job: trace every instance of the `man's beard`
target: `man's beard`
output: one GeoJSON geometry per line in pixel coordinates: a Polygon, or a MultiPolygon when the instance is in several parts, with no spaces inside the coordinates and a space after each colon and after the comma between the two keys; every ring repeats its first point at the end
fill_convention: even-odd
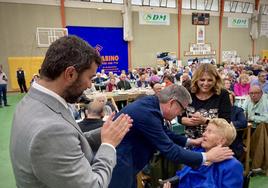
{"type": "Polygon", "coordinates": [[[64,99],[65,99],[67,103],[73,103],[78,102],[78,100],[81,96],[83,94],[83,90],[81,91],[79,91],[81,87],[80,84],[80,79],[78,78],[75,82],[64,91],[64,99]]]}

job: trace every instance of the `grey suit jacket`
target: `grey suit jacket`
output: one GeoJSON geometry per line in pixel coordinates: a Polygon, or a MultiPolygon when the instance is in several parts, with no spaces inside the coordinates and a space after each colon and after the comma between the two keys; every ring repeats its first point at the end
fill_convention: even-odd
{"type": "Polygon", "coordinates": [[[102,145],[94,156],[89,142],[95,143],[100,143],[100,130],[88,133],[84,135],[67,109],[57,100],[53,97],[42,92],[32,87],[29,92],[17,106],[14,116],[11,136],[10,147],[11,160],[16,180],[17,187],[26,188],[48,187],[52,188],[89,188],[108,187],[112,174],[112,170],[116,163],[116,155],[114,149],[106,145],[102,145]]]}

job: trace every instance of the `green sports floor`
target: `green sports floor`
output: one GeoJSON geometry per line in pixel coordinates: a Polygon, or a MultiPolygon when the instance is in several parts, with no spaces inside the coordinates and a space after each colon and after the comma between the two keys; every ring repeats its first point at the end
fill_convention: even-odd
{"type": "MultiPolygon", "coordinates": [[[[9,93],[8,96],[8,104],[12,105],[11,106],[2,108],[0,108],[0,188],[15,188],[15,182],[10,161],[9,150],[9,140],[12,121],[13,114],[15,110],[16,104],[21,100],[24,95],[23,94],[13,93],[9,93]]],[[[252,177],[250,181],[250,188],[268,188],[268,177],[263,175],[258,175],[253,177],[252,177]]]]}

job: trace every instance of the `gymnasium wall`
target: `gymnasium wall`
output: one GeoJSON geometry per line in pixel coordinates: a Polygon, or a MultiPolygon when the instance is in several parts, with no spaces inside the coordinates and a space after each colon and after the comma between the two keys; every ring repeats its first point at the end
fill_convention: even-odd
{"type": "Polygon", "coordinates": [[[159,52],[175,52],[177,55],[177,43],[178,39],[177,32],[178,29],[177,24],[177,15],[170,15],[170,26],[158,25],[139,25],[139,16],[138,12],[134,12],[133,17],[133,31],[134,39],[131,43],[132,55],[132,64],[134,68],[138,66],[143,67],[154,66],[155,68],[156,62],[156,54],[159,52]]]}
{"type": "MultiPolygon", "coordinates": [[[[8,57],[29,57],[44,56],[47,48],[38,48],[35,36],[36,27],[61,27],[60,7],[53,6],[7,3],[0,3],[0,63],[3,64],[5,71],[9,76],[8,57]]],[[[138,12],[133,12],[133,31],[134,39],[131,43],[131,61],[133,67],[155,66],[156,62],[155,56],[157,52],[168,51],[177,53],[178,46],[177,21],[177,14],[170,14],[171,25],[167,26],[139,25],[138,12]]],[[[66,20],[67,25],[79,26],[122,27],[122,17],[120,11],[72,8],[65,8],[66,20]]],[[[227,18],[223,18],[222,45],[222,50],[236,50],[242,59],[247,58],[251,51],[252,47],[251,40],[249,36],[249,28],[245,29],[234,29],[227,28],[227,18]]],[[[183,15],[181,22],[181,57],[184,62],[189,58],[183,56],[185,51],[188,51],[190,42],[195,42],[195,37],[196,29],[191,23],[191,15],[183,15]]],[[[211,16],[210,25],[206,27],[206,42],[211,43],[212,49],[216,50],[218,56],[218,45],[219,17],[215,17],[211,16]]],[[[268,38],[262,37],[256,41],[256,53],[260,54],[262,49],[268,49],[268,38]]]]}
{"type": "Polygon", "coordinates": [[[228,22],[228,18],[225,17],[223,20],[222,39],[222,50],[225,51],[233,51],[233,50],[237,51],[238,55],[243,59],[247,58],[252,52],[252,44],[251,39],[249,34],[250,30],[250,28],[228,28],[227,26],[228,22]]]}

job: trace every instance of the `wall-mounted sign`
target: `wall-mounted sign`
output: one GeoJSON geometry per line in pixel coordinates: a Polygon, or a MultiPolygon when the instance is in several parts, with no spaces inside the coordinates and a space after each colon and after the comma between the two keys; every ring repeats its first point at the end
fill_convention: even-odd
{"type": "Polygon", "coordinates": [[[97,71],[100,72],[103,68],[106,73],[111,72],[118,74],[120,74],[122,70],[128,70],[128,44],[123,38],[123,28],[101,27],[92,27],[72,26],[67,26],[69,34],[78,36],[82,38],[88,42],[92,46],[97,50],[100,55],[102,60],[102,64],[97,71]]]}
{"type": "Polygon", "coordinates": [[[248,28],[249,23],[248,18],[238,18],[228,17],[228,27],[231,28],[248,28]]]}
{"type": "Polygon", "coordinates": [[[211,45],[209,44],[196,44],[192,43],[191,45],[190,43],[190,50],[187,52],[185,52],[185,56],[189,56],[202,55],[215,55],[216,53],[216,51],[211,49],[211,45]]]}
{"type": "Polygon", "coordinates": [[[205,41],[205,26],[201,25],[197,25],[196,28],[196,42],[194,43],[190,43],[189,47],[189,51],[186,51],[184,55],[187,56],[212,56],[216,55],[216,51],[211,49],[211,44],[207,44],[205,41]]]}
{"type": "Polygon", "coordinates": [[[204,44],[205,42],[205,26],[201,26],[197,25],[196,30],[197,34],[196,32],[196,40],[197,44],[204,44]]]}
{"type": "Polygon", "coordinates": [[[170,15],[166,13],[149,13],[139,12],[139,24],[143,24],[156,25],[170,25],[170,15]]]}
{"type": "Polygon", "coordinates": [[[234,51],[222,51],[222,62],[235,62],[237,61],[233,61],[235,60],[233,59],[237,57],[237,51],[233,50],[234,51]]]}

